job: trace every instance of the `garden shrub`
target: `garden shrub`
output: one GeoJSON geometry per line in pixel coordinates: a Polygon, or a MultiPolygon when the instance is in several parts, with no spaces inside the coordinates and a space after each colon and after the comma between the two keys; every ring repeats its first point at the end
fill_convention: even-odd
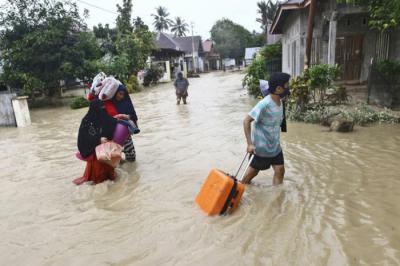
{"type": "Polygon", "coordinates": [[[89,102],[87,99],[81,96],[82,97],[77,97],[71,102],[70,107],[72,109],[77,109],[81,108],[88,107],[90,103],[89,102]]]}

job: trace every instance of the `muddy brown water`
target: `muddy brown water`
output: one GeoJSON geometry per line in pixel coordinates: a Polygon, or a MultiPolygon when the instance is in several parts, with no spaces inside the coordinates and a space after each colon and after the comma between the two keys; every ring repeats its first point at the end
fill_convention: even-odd
{"type": "Polygon", "coordinates": [[[400,126],[357,127],[355,132],[348,134],[328,133],[318,126],[289,122],[288,132],[282,135],[287,172],[284,186],[271,187],[271,171],[263,172],[246,191],[239,210],[232,216],[206,218],[194,203],[194,198],[210,169],[217,168],[233,173],[244,154],[245,144],[242,128],[242,120],[254,103],[240,86],[242,74],[212,73],[190,81],[189,104],[176,107],[172,85],[167,84],[132,95],[140,120],[141,134],[134,138],[139,160],[135,163],[122,165],[118,170],[118,182],[108,182],[95,186],[85,185],[77,187],[70,182],[83,173],[84,164],[75,158],[77,130],[86,109],[72,111],[68,108],[37,110],[31,112],[33,126],[26,128],[0,128],[0,265],[400,265],[400,126]]]}

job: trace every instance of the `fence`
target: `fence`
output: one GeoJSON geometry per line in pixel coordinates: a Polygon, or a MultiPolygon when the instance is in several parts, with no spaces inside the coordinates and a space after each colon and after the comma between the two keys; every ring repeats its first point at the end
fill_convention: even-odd
{"type": "Polygon", "coordinates": [[[273,58],[271,59],[267,59],[265,63],[266,65],[266,69],[268,73],[269,74],[275,72],[281,72],[282,70],[282,58],[273,58]]]}

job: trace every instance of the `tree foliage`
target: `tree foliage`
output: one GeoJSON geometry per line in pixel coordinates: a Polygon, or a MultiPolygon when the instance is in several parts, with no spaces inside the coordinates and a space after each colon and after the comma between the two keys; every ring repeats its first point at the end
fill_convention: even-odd
{"type": "Polygon", "coordinates": [[[119,34],[127,34],[132,32],[133,28],[131,24],[132,4],[132,0],[123,0],[122,8],[118,3],[117,6],[117,10],[119,14],[116,20],[116,24],[118,31],[119,34]]]}
{"type": "Polygon", "coordinates": [[[0,12],[0,46],[4,67],[4,79],[8,85],[14,88],[24,89],[33,94],[33,88],[42,89],[49,97],[58,92],[60,81],[71,77],[79,77],[84,78],[90,76],[94,70],[93,63],[100,55],[100,50],[91,33],[85,32],[86,25],[80,15],[76,4],[69,1],[61,0],[48,1],[42,0],[9,0],[2,8],[0,12]]]}
{"type": "Polygon", "coordinates": [[[246,46],[247,47],[252,46],[253,42],[253,38],[251,33],[246,29],[242,26],[235,23],[228,19],[222,19],[215,23],[211,30],[211,37],[215,44],[215,48],[218,52],[224,58],[234,58],[237,62],[241,61],[244,56],[246,46]]]}
{"type": "Polygon", "coordinates": [[[156,14],[152,14],[153,18],[154,16],[154,20],[153,24],[156,30],[160,32],[163,32],[164,30],[168,30],[171,25],[173,25],[173,21],[167,17],[170,15],[165,7],[160,6],[156,8],[156,14]]]}
{"type": "Polygon", "coordinates": [[[181,36],[186,36],[186,33],[188,30],[189,25],[182,19],[180,17],[176,17],[174,22],[171,28],[171,30],[174,34],[176,36],[183,37],[181,36]]]}
{"type": "Polygon", "coordinates": [[[257,9],[258,15],[259,13],[261,17],[256,19],[257,22],[259,22],[264,33],[266,33],[268,24],[271,24],[274,19],[275,15],[276,12],[279,7],[280,2],[278,1],[274,2],[270,0],[267,1],[269,2],[265,2],[264,0],[263,1],[257,2],[258,11],[257,9]]]}
{"type": "Polygon", "coordinates": [[[136,75],[139,70],[144,68],[147,59],[154,47],[154,43],[153,36],[148,27],[139,16],[132,20],[132,0],[123,0],[122,7],[117,5],[119,15],[118,15],[116,23],[117,27],[114,29],[109,29],[108,26],[104,28],[100,26],[93,31],[97,33],[96,37],[104,41],[102,47],[107,48],[107,44],[110,43],[110,48],[104,49],[105,55],[104,59],[100,68],[107,73],[115,76],[124,81],[129,81],[132,75],[136,75]]]}

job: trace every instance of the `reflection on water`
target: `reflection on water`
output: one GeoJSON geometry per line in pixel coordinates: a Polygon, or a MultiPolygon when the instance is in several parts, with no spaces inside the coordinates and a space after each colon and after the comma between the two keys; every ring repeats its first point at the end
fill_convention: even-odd
{"type": "Polygon", "coordinates": [[[242,131],[242,119],[256,101],[249,99],[240,87],[242,75],[214,73],[190,80],[189,105],[176,106],[172,85],[168,84],[133,95],[133,99],[138,112],[142,133],[134,138],[139,160],[133,164],[123,164],[118,171],[118,182],[108,182],[94,186],[75,186],[70,182],[84,172],[84,164],[75,159],[77,128],[86,110],[73,111],[67,108],[31,111],[33,125],[28,128],[0,128],[0,204],[1,265],[285,265],[400,265],[400,205],[400,181],[398,171],[400,152],[400,126],[379,126],[368,128],[357,128],[354,133],[342,134],[324,132],[320,126],[291,123],[282,138],[287,172],[284,186],[271,187],[272,171],[266,171],[254,180],[254,185],[247,187],[241,206],[234,215],[226,217],[205,217],[194,204],[194,198],[210,169],[219,168],[233,173],[245,152],[245,143],[242,131]]]}

